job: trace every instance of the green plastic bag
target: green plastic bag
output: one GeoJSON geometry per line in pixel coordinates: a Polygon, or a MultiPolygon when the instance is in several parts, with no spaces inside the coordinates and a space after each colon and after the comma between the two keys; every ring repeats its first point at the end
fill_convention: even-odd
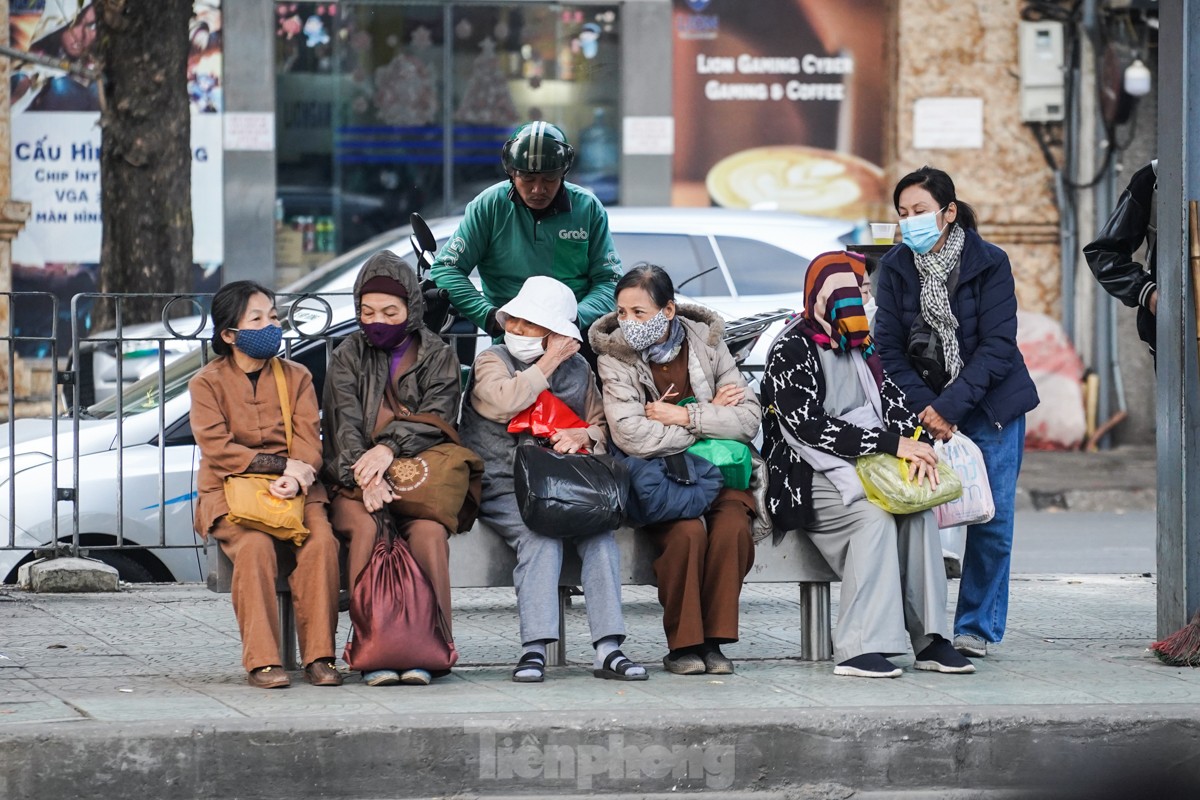
{"type": "MultiPolygon", "coordinates": [[[[698,441],[686,450],[716,465],[722,474],[725,487],[744,490],[749,488],[753,469],[752,452],[747,444],[727,439],[708,439],[698,441]]],[[[698,402],[693,395],[679,401],[678,405],[684,406],[698,402]]]]}
{"type": "Polygon", "coordinates": [[[752,455],[749,446],[743,443],[727,439],[710,439],[697,442],[686,450],[716,465],[723,477],[725,487],[736,489],[749,489],[753,468],[752,455]]]}
{"type": "Polygon", "coordinates": [[[855,469],[864,487],[867,499],[874,504],[891,514],[911,514],[924,511],[959,498],[963,492],[961,480],[945,460],[938,462],[939,486],[931,490],[927,481],[909,481],[909,462],[889,454],[874,454],[860,457],[856,460],[855,469]]]}

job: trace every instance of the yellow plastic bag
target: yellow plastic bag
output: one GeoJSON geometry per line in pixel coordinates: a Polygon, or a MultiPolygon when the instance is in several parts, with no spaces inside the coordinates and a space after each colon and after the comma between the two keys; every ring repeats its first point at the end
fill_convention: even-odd
{"type": "MultiPolygon", "coordinates": [[[[927,480],[917,481],[909,479],[909,462],[890,454],[873,454],[857,458],[855,467],[869,501],[892,514],[914,514],[960,498],[963,492],[961,479],[945,460],[939,460],[937,468],[939,483],[936,489],[930,489],[927,480]]],[[[917,438],[920,433],[919,428],[913,438],[917,438]]]]}

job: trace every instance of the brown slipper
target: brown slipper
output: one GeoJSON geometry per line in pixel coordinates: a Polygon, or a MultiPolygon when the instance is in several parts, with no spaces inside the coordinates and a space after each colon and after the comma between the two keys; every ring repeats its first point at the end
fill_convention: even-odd
{"type": "Polygon", "coordinates": [[[247,678],[249,685],[257,688],[266,689],[286,688],[290,685],[290,681],[284,669],[278,665],[272,665],[254,669],[249,672],[247,678]]]}
{"type": "Polygon", "coordinates": [[[340,686],[343,682],[342,676],[337,670],[332,659],[326,658],[314,660],[307,665],[304,670],[305,675],[309,683],[315,686],[340,686]]]}

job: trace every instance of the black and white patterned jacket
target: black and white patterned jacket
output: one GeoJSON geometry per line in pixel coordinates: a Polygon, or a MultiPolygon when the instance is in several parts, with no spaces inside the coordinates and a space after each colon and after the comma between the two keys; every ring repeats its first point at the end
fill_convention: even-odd
{"type": "MultiPolygon", "coordinates": [[[[805,528],[811,519],[812,468],[794,452],[782,435],[781,427],[803,444],[849,460],[875,453],[896,454],[901,436],[910,437],[920,423],[917,416],[908,410],[902,390],[886,375],[880,392],[886,429],[866,429],[826,414],[824,404],[826,392],[823,371],[816,345],[798,328],[792,328],[775,342],[768,357],[761,383],[763,414],[763,453],[768,466],[767,502],[778,536],[785,531],[805,528]]],[[[932,442],[923,433],[921,441],[932,442]]]]}

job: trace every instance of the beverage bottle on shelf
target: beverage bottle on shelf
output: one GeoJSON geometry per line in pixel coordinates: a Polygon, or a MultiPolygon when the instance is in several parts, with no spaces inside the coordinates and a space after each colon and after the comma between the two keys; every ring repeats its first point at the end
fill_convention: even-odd
{"type": "Polygon", "coordinates": [[[314,218],[309,216],[298,217],[299,224],[302,235],[302,250],[306,253],[311,253],[316,251],[316,234],[314,218]]]}

